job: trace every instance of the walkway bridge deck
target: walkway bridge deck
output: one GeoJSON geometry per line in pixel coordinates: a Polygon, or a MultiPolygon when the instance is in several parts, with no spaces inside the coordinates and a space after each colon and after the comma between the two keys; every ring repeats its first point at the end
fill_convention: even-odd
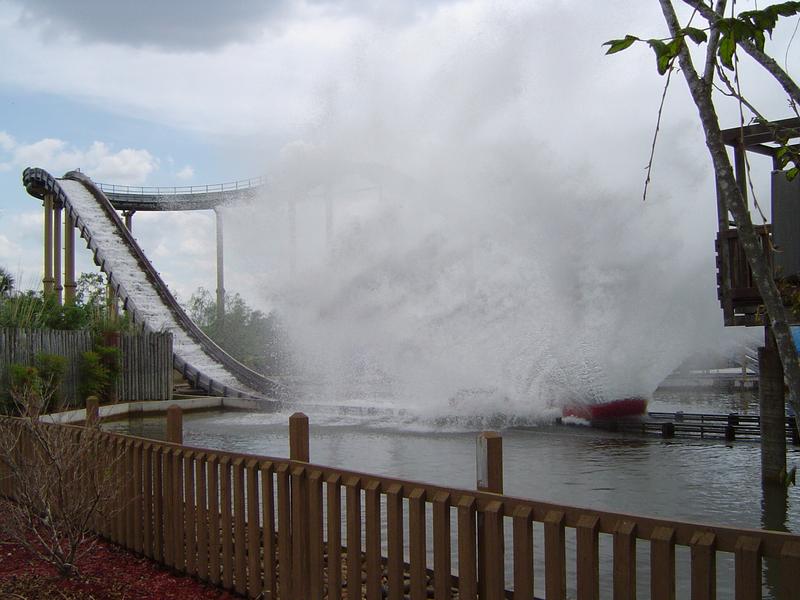
{"type": "Polygon", "coordinates": [[[129,211],[161,211],[214,209],[218,206],[255,199],[266,186],[265,179],[260,177],[217,184],[194,186],[178,186],[158,187],[126,186],[114,184],[96,183],[97,187],[108,199],[115,209],[129,211]]]}

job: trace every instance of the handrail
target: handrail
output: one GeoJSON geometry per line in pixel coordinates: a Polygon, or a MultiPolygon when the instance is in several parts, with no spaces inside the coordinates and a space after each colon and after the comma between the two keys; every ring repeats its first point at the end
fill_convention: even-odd
{"type": "Polygon", "coordinates": [[[176,195],[190,195],[245,190],[265,185],[266,181],[264,177],[257,177],[215,184],[184,186],[131,186],[108,183],[95,182],[96,186],[104,193],[118,195],[151,195],[155,196],[176,195]]]}

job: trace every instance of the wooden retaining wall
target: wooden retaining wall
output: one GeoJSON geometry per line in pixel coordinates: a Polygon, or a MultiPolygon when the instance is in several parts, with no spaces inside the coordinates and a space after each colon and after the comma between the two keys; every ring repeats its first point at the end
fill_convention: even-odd
{"type": "MultiPolygon", "coordinates": [[[[115,384],[116,397],[118,401],[146,400],[168,400],[172,398],[172,335],[168,333],[153,333],[143,332],[132,334],[127,333],[119,335],[119,345],[121,353],[121,373],[115,384]]],[[[79,400],[79,366],[82,353],[92,350],[92,335],[88,331],[25,329],[2,328],[0,332],[0,380],[3,390],[8,383],[8,365],[16,363],[34,365],[36,354],[43,353],[64,356],[67,360],[66,371],[62,387],[64,398],[68,406],[83,405],[79,400]]]]}
{"type": "MultiPolygon", "coordinates": [[[[104,468],[112,464],[120,497],[101,511],[94,526],[103,537],[177,570],[251,598],[400,600],[447,599],[532,600],[537,589],[549,600],[566,600],[568,592],[581,600],[599,600],[602,579],[615,600],[648,597],[654,600],[674,600],[679,577],[686,596],[696,600],[716,599],[718,578],[731,584],[737,600],[762,598],[762,561],[768,559],[778,566],[786,599],[800,590],[800,535],[682,522],[535,501],[502,494],[502,446],[496,435],[484,435],[478,462],[482,490],[458,489],[362,473],[309,463],[307,418],[296,414],[290,421],[290,459],[276,458],[203,449],[93,430],[82,430],[103,448],[104,468]],[[643,575],[642,561],[650,567],[643,575]]],[[[0,493],[14,497],[14,481],[4,476],[0,462],[0,493]]],[[[48,424],[74,436],[79,427],[48,424]]]]}

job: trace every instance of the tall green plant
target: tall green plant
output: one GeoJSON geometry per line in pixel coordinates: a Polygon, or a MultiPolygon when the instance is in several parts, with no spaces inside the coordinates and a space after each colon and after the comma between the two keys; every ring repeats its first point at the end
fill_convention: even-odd
{"type": "Polygon", "coordinates": [[[80,396],[84,399],[89,396],[96,396],[105,402],[112,400],[113,387],[120,373],[121,368],[120,353],[119,348],[108,346],[96,345],[94,350],[82,353],[80,365],[80,383],[79,388],[80,396]]]}

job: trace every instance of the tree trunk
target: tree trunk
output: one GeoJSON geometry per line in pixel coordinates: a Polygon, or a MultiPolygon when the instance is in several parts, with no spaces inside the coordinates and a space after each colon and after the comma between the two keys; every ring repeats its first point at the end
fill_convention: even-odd
{"type": "MultiPolygon", "coordinates": [[[[710,83],[701,79],[694,68],[688,50],[684,44],[678,56],[680,65],[701,120],[708,150],[712,161],[720,194],[724,204],[734,217],[738,230],[739,240],[747,258],[754,281],[763,301],[789,387],[789,401],[795,413],[795,420],[800,428],[800,365],[796,348],[793,342],[785,308],[768,263],[754,229],[747,205],[738,187],[726,148],[724,144],[711,94],[712,90],[710,83]]],[[[672,36],[677,36],[680,26],[670,0],[659,0],[666,21],[672,36]]]]}

